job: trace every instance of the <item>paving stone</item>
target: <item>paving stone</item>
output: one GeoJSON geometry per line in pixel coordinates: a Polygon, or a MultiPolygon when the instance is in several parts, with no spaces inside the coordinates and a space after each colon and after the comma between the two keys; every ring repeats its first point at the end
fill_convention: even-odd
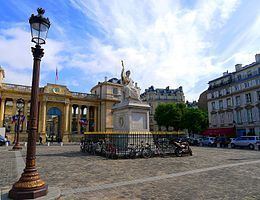
{"type": "MultiPolygon", "coordinates": [[[[37,168],[40,173],[43,180],[50,186],[58,187],[61,189],[62,199],[149,199],[260,199],[260,152],[247,150],[192,147],[195,156],[179,157],[156,157],[148,159],[136,159],[108,160],[102,157],[89,155],[79,151],[79,145],[66,145],[62,146],[37,146],[37,168]],[[152,181],[151,177],[163,177],[152,181]],[[182,174],[182,172],[193,172],[195,169],[195,173],[182,174]],[[179,176],[168,176],[168,175],[179,173],[179,176]],[[135,180],[146,180],[141,183],[135,180]],[[200,172],[196,169],[205,169],[200,172]],[[132,183],[124,185],[119,183],[132,183]],[[87,189],[92,188],[92,190],[87,189]]],[[[7,166],[1,168],[2,172],[12,162],[14,154],[4,151],[3,159],[7,166]]],[[[22,154],[25,156],[26,151],[23,149],[22,154]]]]}

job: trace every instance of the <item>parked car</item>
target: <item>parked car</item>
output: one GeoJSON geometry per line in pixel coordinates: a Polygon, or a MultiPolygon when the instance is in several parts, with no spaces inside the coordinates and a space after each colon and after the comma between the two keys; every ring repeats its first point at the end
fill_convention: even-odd
{"type": "Polygon", "coordinates": [[[4,138],[1,134],[0,136],[0,146],[5,145],[6,141],[7,141],[6,138],[4,138]]]}
{"type": "Polygon", "coordinates": [[[189,144],[193,146],[199,146],[199,139],[197,138],[189,138],[189,144]]]}
{"type": "Polygon", "coordinates": [[[231,143],[231,148],[240,147],[248,147],[248,148],[253,150],[255,147],[255,145],[260,145],[260,140],[259,136],[240,136],[242,137],[235,138],[231,143]]]}
{"type": "Polygon", "coordinates": [[[214,142],[215,138],[213,137],[204,137],[206,138],[202,138],[200,142],[202,145],[203,146],[214,146],[214,142]]]}
{"type": "Polygon", "coordinates": [[[218,144],[221,146],[219,147],[228,147],[228,145],[231,141],[232,140],[226,137],[216,137],[214,142],[215,146],[218,144]]]}

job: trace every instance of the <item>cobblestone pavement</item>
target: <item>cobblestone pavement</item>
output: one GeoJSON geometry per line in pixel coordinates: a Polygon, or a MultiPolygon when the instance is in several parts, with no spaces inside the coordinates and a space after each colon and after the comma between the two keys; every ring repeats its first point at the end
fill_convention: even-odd
{"type": "MultiPolygon", "coordinates": [[[[63,195],[61,199],[158,199],[260,199],[260,151],[229,149],[206,148],[200,147],[192,147],[194,155],[185,157],[166,157],[164,158],[156,157],[148,159],[120,160],[108,160],[102,157],[88,155],[79,152],[79,146],[73,145],[66,145],[62,147],[58,146],[37,146],[37,167],[43,180],[47,182],[49,186],[59,187],[63,195]]],[[[25,155],[25,149],[21,152],[25,155]]],[[[4,151],[4,154],[8,151],[4,151]]]]}
{"type": "Polygon", "coordinates": [[[17,172],[16,165],[15,152],[13,151],[9,151],[10,148],[0,146],[0,188],[2,188],[8,186],[17,180],[17,172]]]}

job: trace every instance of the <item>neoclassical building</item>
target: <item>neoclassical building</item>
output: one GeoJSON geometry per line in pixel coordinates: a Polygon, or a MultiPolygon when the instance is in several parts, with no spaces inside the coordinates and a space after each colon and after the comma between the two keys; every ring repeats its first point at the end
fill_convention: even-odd
{"type": "MultiPolygon", "coordinates": [[[[91,93],[72,92],[65,85],[49,84],[43,87],[40,87],[39,96],[38,125],[38,138],[41,134],[44,142],[46,137],[50,137],[52,135],[56,138],[60,138],[64,141],[70,141],[72,136],[85,132],[102,131],[111,131],[113,128],[112,116],[111,109],[114,104],[120,101],[121,86],[116,78],[108,81],[100,82],[91,89],[91,93]]],[[[3,82],[5,75],[4,70],[0,67],[0,95],[1,99],[0,116],[0,127],[5,127],[7,135],[11,139],[13,138],[15,130],[15,124],[12,120],[12,117],[18,113],[16,106],[16,101],[21,97],[24,101],[24,108],[22,114],[26,117],[20,127],[21,133],[21,138],[23,141],[23,137],[27,137],[26,133],[28,120],[29,120],[31,87],[29,86],[6,83],[3,82]]]]}

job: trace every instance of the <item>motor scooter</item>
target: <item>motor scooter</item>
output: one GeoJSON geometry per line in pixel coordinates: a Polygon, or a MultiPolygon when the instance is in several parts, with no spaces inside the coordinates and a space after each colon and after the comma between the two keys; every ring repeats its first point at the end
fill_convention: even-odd
{"type": "Polygon", "coordinates": [[[192,156],[192,151],[190,147],[188,142],[184,142],[180,141],[179,142],[173,141],[173,145],[174,144],[176,148],[175,151],[175,155],[178,157],[180,157],[184,155],[188,155],[192,156]]]}

